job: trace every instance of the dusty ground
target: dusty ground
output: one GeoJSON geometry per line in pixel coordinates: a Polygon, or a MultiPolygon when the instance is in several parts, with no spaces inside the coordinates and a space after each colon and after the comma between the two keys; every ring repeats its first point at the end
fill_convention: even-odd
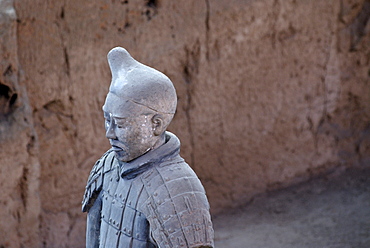
{"type": "Polygon", "coordinates": [[[314,179],[309,182],[259,197],[242,209],[235,210],[231,213],[217,216],[214,220],[216,247],[249,248],[278,248],[282,247],[287,248],[291,247],[308,248],[370,248],[370,167],[362,169],[350,169],[339,174],[314,179]]]}

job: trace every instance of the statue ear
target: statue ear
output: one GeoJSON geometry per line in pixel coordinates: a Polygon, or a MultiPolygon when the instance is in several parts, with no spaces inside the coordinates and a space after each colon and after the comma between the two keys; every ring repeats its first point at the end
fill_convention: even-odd
{"type": "Polygon", "coordinates": [[[158,136],[162,134],[164,130],[163,131],[164,124],[163,117],[159,114],[155,114],[152,118],[152,126],[154,134],[154,135],[158,136]]]}

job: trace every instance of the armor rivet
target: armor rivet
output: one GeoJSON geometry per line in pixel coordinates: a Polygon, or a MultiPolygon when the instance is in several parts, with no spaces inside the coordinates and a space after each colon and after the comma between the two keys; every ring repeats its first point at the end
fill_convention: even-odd
{"type": "Polygon", "coordinates": [[[114,226],[116,224],[114,220],[113,223],[114,226]]]}
{"type": "Polygon", "coordinates": [[[159,194],[156,192],[155,191],[154,196],[157,196],[159,194]]]}
{"type": "Polygon", "coordinates": [[[120,194],[119,197],[122,198],[122,194],[120,194]]]}
{"type": "Polygon", "coordinates": [[[114,196],[117,197],[117,193],[116,192],[114,196]]]}
{"type": "Polygon", "coordinates": [[[128,205],[131,205],[131,201],[130,202],[129,200],[128,205]]]}
{"type": "Polygon", "coordinates": [[[108,195],[110,193],[110,189],[108,189],[108,195]]]}
{"type": "Polygon", "coordinates": [[[123,208],[124,206],[122,203],[120,207],[123,208]]]}
{"type": "Polygon", "coordinates": [[[113,200],[112,203],[113,205],[115,202],[115,200],[113,200]]]}
{"type": "Polygon", "coordinates": [[[104,218],[104,215],[102,215],[102,218],[104,218]]]}
{"type": "Polygon", "coordinates": [[[110,180],[111,181],[114,179],[111,177],[110,180]]]}
{"type": "Polygon", "coordinates": [[[111,217],[109,220],[109,223],[113,222],[112,221],[111,217]]]}
{"type": "Polygon", "coordinates": [[[169,181],[169,178],[167,177],[163,178],[166,180],[164,181],[169,181]]]}
{"type": "Polygon", "coordinates": [[[128,230],[125,228],[122,230],[125,232],[128,230]]]}
{"type": "Polygon", "coordinates": [[[106,195],[105,199],[108,200],[108,197],[106,195]]]}
{"type": "Polygon", "coordinates": [[[131,230],[128,230],[128,234],[131,235],[131,230]]]}
{"type": "Polygon", "coordinates": [[[151,185],[151,183],[148,183],[147,186],[150,187],[151,185]]]}
{"type": "Polygon", "coordinates": [[[137,233],[136,238],[139,238],[141,236],[138,234],[137,233]]]}
{"type": "Polygon", "coordinates": [[[117,231],[116,234],[117,236],[119,233],[119,231],[117,231]]]}

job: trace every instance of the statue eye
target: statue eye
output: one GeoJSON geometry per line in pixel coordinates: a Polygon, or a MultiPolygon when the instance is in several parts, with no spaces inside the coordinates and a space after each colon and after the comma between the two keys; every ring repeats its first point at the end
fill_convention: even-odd
{"type": "Polygon", "coordinates": [[[104,112],[105,125],[107,126],[111,126],[110,125],[111,120],[110,115],[109,115],[104,112]]]}
{"type": "Polygon", "coordinates": [[[126,127],[127,126],[123,123],[119,121],[120,122],[115,121],[116,126],[121,129],[126,127]]]}
{"type": "Polygon", "coordinates": [[[105,120],[105,127],[108,128],[110,127],[110,120],[106,119],[105,120]]]}
{"type": "Polygon", "coordinates": [[[120,129],[127,128],[129,123],[128,124],[128,120],[126,118],[122,118],[114,117],[113,120],[114,122],[116,127],[120,129]]]}

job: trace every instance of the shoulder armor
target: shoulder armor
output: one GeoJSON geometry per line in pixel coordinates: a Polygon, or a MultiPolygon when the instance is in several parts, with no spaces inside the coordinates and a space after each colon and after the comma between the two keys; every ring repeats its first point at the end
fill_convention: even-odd
{"type": "Polygon", "coordinates": [[[213,247],[213,230],[209,210],[209,206],[204,189],[200,181],[192,169],[182,160],[178,160],[174,163],[164,163],[153,168],[150,172],[144,173],[142,178],[145,189],[149,196],[144,211],[150,224],[150,228],[152,237],[160,247],[168,248],[173,247],[213,247]]]}
{"type": "Polygon", "coordinates": [[[104,173],[105,173],[111,169],[113,162],[114,157],[114,153],[112,150],[108,150],[99,160],[97,160],[92,169],[88,178],[82,203],[82,211],[85,212],[89,210],[94,203],[102,187],[103,183],[103,179],[104,173]]]}

